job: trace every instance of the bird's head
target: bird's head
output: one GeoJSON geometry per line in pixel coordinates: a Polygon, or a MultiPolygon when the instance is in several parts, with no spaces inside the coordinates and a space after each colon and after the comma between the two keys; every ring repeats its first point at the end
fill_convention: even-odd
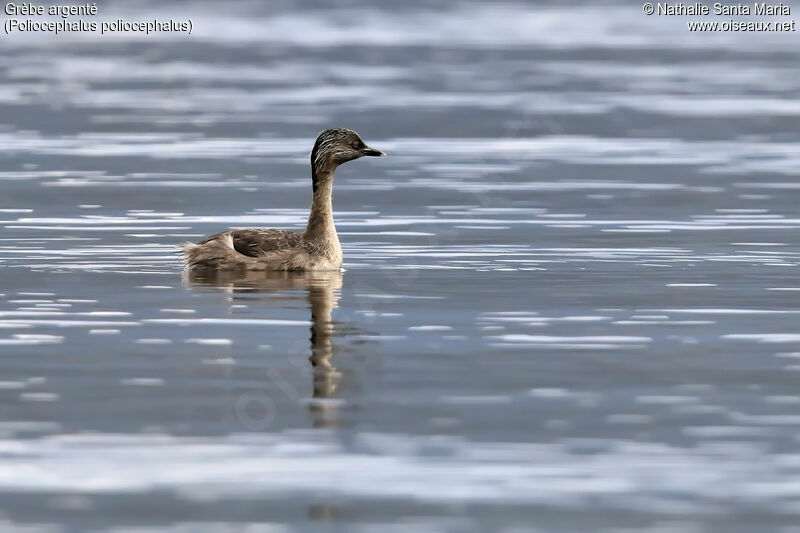
{"type": "Polygon", "coordinates": [[[317,138],[311,153],[311,163],[314,171],[331,172],[340,164],[365,156],[386,156],[384,152],[367,146],[355,131],[344,128],[332,128],[321,132],[317,138]]]}

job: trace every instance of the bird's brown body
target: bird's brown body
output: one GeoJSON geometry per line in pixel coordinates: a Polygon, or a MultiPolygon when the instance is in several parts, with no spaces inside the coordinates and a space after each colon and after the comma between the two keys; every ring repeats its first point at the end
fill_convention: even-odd
{"type": "Polygon", "coordinates": [[[195,244],[189,243],[182,246],[184,261],[188,269],[206,269],[232,271],[288,271],[337,270],[341,268],[343,260],[342,250],[333,220],[332,201],[333,175],[337,165],[367,155],[371,156],[386,155],[379,151],[366,146],[354,131],[340,128],[323,131],[318,137],[311,155],[313,192],[311,211],[305,233],[275,229],[233,229],[215,234],[195,244]]]}

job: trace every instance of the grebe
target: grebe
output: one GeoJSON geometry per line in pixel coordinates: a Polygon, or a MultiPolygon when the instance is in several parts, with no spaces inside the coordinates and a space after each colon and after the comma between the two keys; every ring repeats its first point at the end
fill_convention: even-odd
{"type": "Polygon", "coordinates": [[[334,128],[323,131],[317,138],[311,154],[313,198],[308,223],[305,232],[271,229],[233,229],[210,236],[196,244],[187,243],[182,246],[183,258],[187,269],[207,269],[233,271],[288,271],[337,270],[341,268],[343,260],[342,251],[334,223],[332,209],[332,192],[334,171],[341,164],[365,156],[385,156],[382,151],[367,146],[355,131],[343,128],[334,128]]]}

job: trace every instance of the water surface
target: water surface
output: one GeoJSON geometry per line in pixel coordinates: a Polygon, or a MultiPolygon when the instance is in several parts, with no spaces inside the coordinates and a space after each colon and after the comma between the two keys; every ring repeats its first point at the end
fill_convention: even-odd
{"type": "Polygon", "coordinates": [[[395,8],[349,2],[343,7],[242,4],[108,4],[104,17],[193,17],[193,36],[5,38],[0,56],[0,355],[0,524],[7,530],[309,531],[793,531],[798,518],[800,330],[798,135],[798,54],[789,35],[686,34],[684,20],[642,16],[639,6],[418,2],[395,8]],[[316,133],[332,125],[350,126],[392,157],[347,164],[337,172],[334,210],[345,253],[345,273],[209,279],[182,276],[175,245],[230,227],[304,228],[310,196],[308,153],[316,133]]]}

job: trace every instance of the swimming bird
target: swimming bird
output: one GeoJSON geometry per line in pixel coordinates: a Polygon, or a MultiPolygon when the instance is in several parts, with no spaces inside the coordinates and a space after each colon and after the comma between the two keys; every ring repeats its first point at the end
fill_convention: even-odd
{"type": "Polygon", "coordinates": [[[187,243],[182,246],[183,258],[187,269],[204,269],[234,271],[290,271],[337,270],[341,268],[343,260],[342,250],[333,220],[332,203],[332,192],[334,173],[338,165],[365,156],[385,156],[384,152],[367,146],[355,131],[344,128],[332,128],[320,133],[313,147],[311,157],[313,198],[306,230],[302,232],[274,229],[233,229],[212,235],[197,243],[187,243]]]}

